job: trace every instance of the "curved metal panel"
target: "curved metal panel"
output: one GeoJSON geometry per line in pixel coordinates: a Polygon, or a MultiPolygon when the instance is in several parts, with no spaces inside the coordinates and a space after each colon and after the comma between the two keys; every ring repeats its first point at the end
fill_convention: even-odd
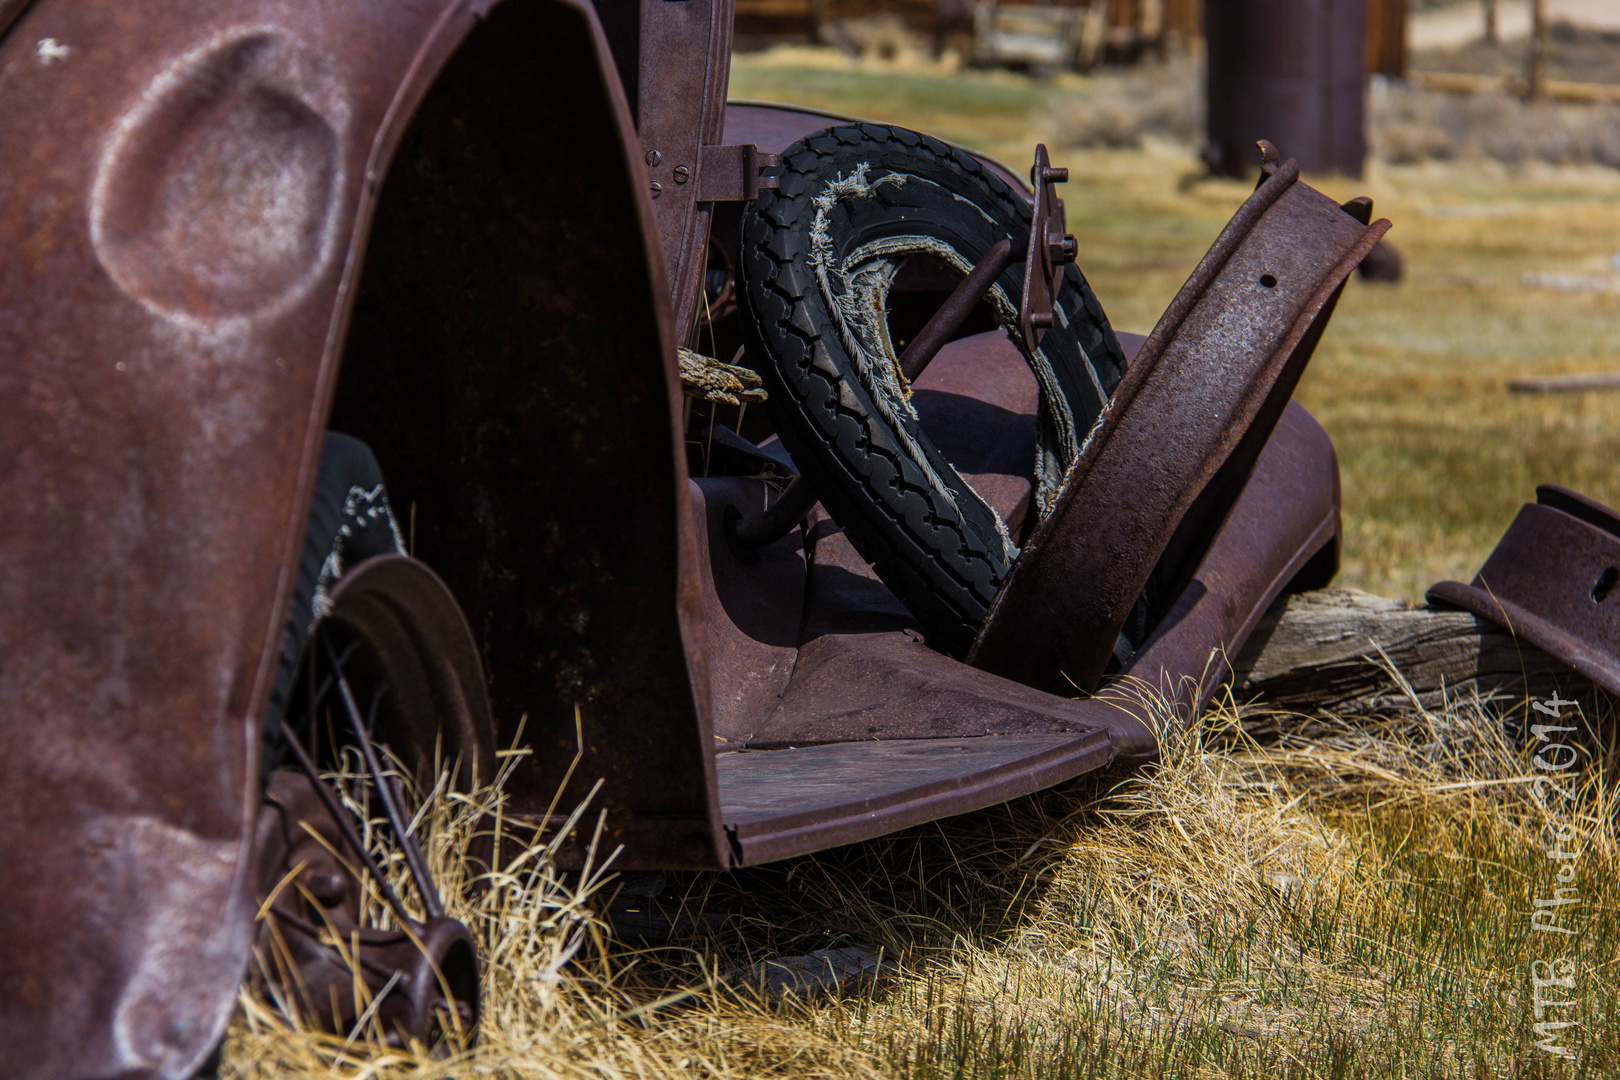
{"type": "MultiPolygon", "coordinates": [[[[0,858],[0,1069],[5,1076],[187,1076],[222,1030],[246,962],[253,907],[249,852],[257,800],[257,735],[364,240],[381,172],[426,86],[490,5],[439,0],[174,2],[156,5],[35,2],[0,42],[0,458],[0,858]]],[[[649,415],[666,467],[643,474],[660,528],[660,645],[683,639],[701,674],[700,608],[686,567],[693,560],[674,425],[673,355],[659,328],[665,320],[661,269],[640,236],[652,232],[645,196],[634,197],[622,99],[565,151],[613,148],[591,177],[627,194],[614,204],[616,256],[627,265],[621,302],[647,351],[619,392],[649,415]]],[[[568,32],[538,40],[530,60],[579,80],[593,70],[591,9],[575,2],[512,4],[568,32]]],[[[568,290],[528,297],[549,312],[546,334],[572,333],[568,290]]],[[[702,746],[696,701],[680,650],[674,650],[690,743],[702,746]]],[[[691,755],[684,803],[704,823],[705,758],[691,755]]],[[[504,227],[549,212],[514,190],[504,227]]],[[[545,535],[526,537],[543,561],[545,535]]]]}

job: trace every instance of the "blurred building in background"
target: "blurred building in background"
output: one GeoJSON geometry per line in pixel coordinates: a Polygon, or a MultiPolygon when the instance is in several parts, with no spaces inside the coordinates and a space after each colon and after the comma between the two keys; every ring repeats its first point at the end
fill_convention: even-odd
{"type": "Polygon", "coordinates": [[[1203,157],[1214,171],[1238,176],[1256,170],[1255,141],[1265,137],[1309,171],[1359,175],[1366,150],[1365,96],[1368,74],[1405,75],[1407,0],[925,0],[735,0],[737,47],[745,49],[790,41],[836,44],[853,53],[894,53],[906,48],[954,49],[971,63],[1041,71],[1090,70],[1100,64],[1131,64],[1175,51],[1204,49],[1206,59],[1207,139],[1203,157]]]}
{"type": "MultiPolygon", "coordinates": [[[[775,42],[832,42],[838,39],[838,24],[853,20],[885,20],[941,44],[952,37],[983,62],[1032,63],[1084,69],[1099,61],[1128,62],[1173,47],[1189,46],[1203,35],[1204,0],[1028,0],[1019,3],[996,0],[735,0],[736,35],[744,48],[755,48],[775,42]],[[1070,48],[1016,41],[1020,38],[1067,42],[1070,48]]],[[[1394,76],[1404,75],[1407,0],[1366,0],[1367,70],[1394,76]]]]}
{"type": "Polygon", "coordinates": [[[1101,61],[1126,62],[1189,42],[1200,34],[1201,0],[1055,0],[1045,3],[1003,3],[998,0],[736,0],[735,31],[741,48],[757,47],[778,41],[839,43],[848,33],[843,23],[885,21],[928,39],[936,49],[949,45],[977,62],[1083,69],[1101,61]]]}

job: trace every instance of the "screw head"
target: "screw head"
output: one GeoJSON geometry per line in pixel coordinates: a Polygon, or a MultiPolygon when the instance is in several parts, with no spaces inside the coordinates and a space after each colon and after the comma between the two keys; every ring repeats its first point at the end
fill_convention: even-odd
{"type": "Polygon", "coordinates": [[[688,167],[684,165],[675,166],[674,173],[674,178],[677,184],[683,184],[687,182],[690,177],[690,171],[688,167]]]}
{"type": "Polygon", "coordinates": [[[648,151],[644,157],[648,166],[655,167],[661,163],[662,159],[662,155],[660,151],[654,149],[648,151]]]}
{"type": "Polygon", "coordinates": [[[650,187],[651,197],[656,200],[660,196],[663,189],[661,183],[657,182],[651,182],[650,187]]]}

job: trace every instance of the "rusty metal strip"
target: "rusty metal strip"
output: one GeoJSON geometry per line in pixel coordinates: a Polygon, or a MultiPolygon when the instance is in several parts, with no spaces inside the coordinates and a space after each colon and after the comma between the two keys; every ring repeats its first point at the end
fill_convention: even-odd
{"type": "Polygon", "coordinates": [[[640,0],[637,125],[646,164],[647,191],[652,195],[674,311],[675,343],[684,346],[696,322],[712,205],[700,199],[705,148],[722,142],[731,49],[733,0],[640,0]]]}
{"type": "Polygon", "coordinates": [[[1226,680],[1231,662],[1269,606],[1285,590],[1324,587],[1337,571],[1341,531],[1339,471],[1336,454],[1328,435],[1303,407],[1290,400],[1232,508],[1189,581],[1151,635],[1116,678],[1092,701],[1113,704],[1141,721],[1133,728],[1122,714],[1111,726],[1117,749],[1126,760],[1156,756],[1158,747],[1148,723],[1169,721],[1184,724],[1196,718],[1211,694],[1226,680]],[[1142,690],[1155,698],[1156,715],[1143,707],[1142,690]]]}
{"type": "Polygon", "coordinates": [[[1620,513],[1555,484],[1538,486],[1536,503],[1524,505],[1471,584],[1441,581],[1427,591],[1429,602],[1457,606],[1501,627],[1564,662],[1611,693],[1620,694],[1620,538],[1620,513]]]}
{"type": "Polygon", "coordinates": [[[1127,615],[1162,556],[1168,596],[1177,595],[1239,491],[1317,343],[1346,277],[1390,226],[1386,220],[1367,226],[1338,204],[1298,181],[1298,166],[1291,162],[1276,168],[1233,218],[1155,328],[1083,448],[1051,513],[1041,522],[1005,581],[969,655],[969,663],[1054,693],[1096,687],[1127,615]]]}

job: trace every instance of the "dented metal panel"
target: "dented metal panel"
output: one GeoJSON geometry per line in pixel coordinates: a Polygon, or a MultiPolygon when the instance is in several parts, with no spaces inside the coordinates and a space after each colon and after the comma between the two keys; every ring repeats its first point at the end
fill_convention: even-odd
{"type": "MultiPolygon", "coordinates": [[[[696,597],[676,598],[692,553],[677,446],[672,348],[662,321],[664,288],[645,195],[635,188],[629,115],[600,79],[605,53],[589,7],[561,0],[488,5],[422,0],[296,4],[276,0],[148,5],[40,2],[28,8],[0,43],[0,411],[0,656],[0,1073],[10,1076],[185,1075],[207,1053],[226,1020],[246,964],[253,914],[252,832],[257,809],[258,730],[373,204],[396,142],[447,56],[486,17],[533,46],[517,74],[597,73],[596,85],[527,105],[536,120],[588,97],[596,103],[597,184],[617,179],[615,264],[631,291],[645,371],[623,381],[626,396],[648,411],[664,472],[643,461],[664,571],[661,638],[702,654],[696,597]]],[[[687,784],[700,835],[713,834],[705,755],[692,751],[687,784]]],[[[679,654],[672,659],[691,746],[700,746],[702,702],[679,654]]],[[[507,570],[450,559],[435,566],[456,586],[507,570]]],[[[521,482],[509,470],[491,486],[521,482]]],[[[561,146],[552,169],[571,165],[561,146]]]]}

